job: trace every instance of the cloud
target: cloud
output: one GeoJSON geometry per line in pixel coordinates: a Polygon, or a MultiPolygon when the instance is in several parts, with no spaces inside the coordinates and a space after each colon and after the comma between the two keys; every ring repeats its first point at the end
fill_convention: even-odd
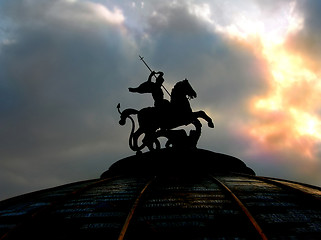
{"type": "Polygon", "coordinates": [[[207,24],[207,20],[200,18],[189,11],[189,6],[184,4],[178,4],[174,6],[165,6],[156,10],[157,14],[153,14],[149,20],[149,28],[146,33],[152,37],[152,42],[149,46],[153,49],[152,62],[162,67],[175,76],[168,80],[173,84],[177,81],[187,77],[195,87],[199,86],[200,91],[204,90],[204,93],[200,93],[199,101],[207,98],[207,104],[215,102],[218,106],[223,105],[228,109],[235,103],[247,99],[249,95],[259,94],[265,87],[264,77],[265,69],[261,66],[262,60],[257,57],[249,46],[241,46],[218,33],[216,33],[214,27],[207,24]]]}
{"type": "Polygon", "coordinates": [[[287,44],[288,48],[293,52],[298,55],[302,56],[312,69],[316,71],[320,74],[321,50],[321,35],[319,30],[320,22],[319,12],[321,8],[321,3],[318,1],[307,1],[297,1],[297,7],[298,11],[304,16],[304,26],[302,30],[294,34],[288,39],[287,44]]]}
{"type": "MultiPolygon", "coordinates": [[[[0,5],[0,14],[5,21],[0,43],[0,125],[1,179],[0,192],[7,192],[6,196],[74,181],[98,177],[112,162],[132,154],[127,145],[130,126],[119,127],[116,106],[120,101],[123,109],[129,107],[139,109],[153,104],[151,96],[129,93],[127,88],[136,86],[147,79],[149,72],[139,60],[137,55],[142,54],[152,69],[165,71],[165,86],[170,90],[177,81],[187,78],[199,96],[190,103],[194,110],[205,110],[214,120],[217,127],[213,130],[204,125],[198,147],[233,155],[242,158],[260,170],[265,163],[269,173],[276,175],[295,176],[290,166],[282,165],[283,170],[274,169],[281,157],[290,161],[296,155],[280,151],[270,152],[249,135],[246,127],[253,123],[270,121],[270,116],[257,117],[249,106],[257,96],[267,96],[271,88],[271,74],[266,60],[254,45],[232,38],[218,29],[218,25],[225,27],[233,23],[236,10],[245,1],[213,1],[202,4],[196,1],[152,1],[134,5],[129,1],[69,1],[65,0],[43,1],[8,1],[0,5]],[[233,3],[235,8],[228,8],[233,3]]],[[[246,1],[243,13],[253,8],[275,12],[276,6],[267,1],[246,1]]],[[[296,158],[296,166],[302,166],[303,158],[296,158]]],[[[290,102],[297,102],[295,98],[286,98],[290,102]]],[[[307,92],[311,89],[304,85],[307,92]]]]}
{"type": "MultiPolygon", "coordinates": [[[[27,1],[19,3],[11,0],[1,11],[10,22],[12,43],[1,46],[0,61],[1,102],[0,106],[1,112],[0,145],[2,170],[10,172],[18,178],[24,176],[29,180],[43,174],[44,178],[41,187],[45,183],[52,184],[51,178],[58,178],[59,168],[71,161],[74,168],[65,169],[60,177],[64,179],[75,179],[75,175],[70,173],[79,163],[75,161],[76,157],[82,158],[74,149],[80,148],[84,149],[82,156],[90,161],[92,157],[98,154],[93,151],[98,147],[98,152],[112,154],[114,145],[108,138],[118,139],[117,131],[110,127],[118,122],[116,109],[117,93],[129,76],[123,73],[123,69],[133,70],[129,64],[128,59],[132,58],[135,51],[135,45],[122,26],[123,16],[119,10],[110,10],[101,5],[87,2],[47,1],[27,1]],[[53,169],[51,162],[58,162],[53,169]],[[112,118],[110,110],[115,113],[112,118]],[[27,166],[22,168],[17,166],[27,166]]],[[[100,176],[96,169],[91,169],[91,176],[95,175],[100,176]]],[[[100,154],[100,159],[106,157],[100,154]]],[[[32,186],[32,183],[24,185],[32,186]]]]}

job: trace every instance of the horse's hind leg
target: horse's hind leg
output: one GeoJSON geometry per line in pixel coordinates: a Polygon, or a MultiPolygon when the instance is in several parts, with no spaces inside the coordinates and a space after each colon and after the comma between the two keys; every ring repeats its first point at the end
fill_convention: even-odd
{"type": "Polygon", "coordinates": [[[196,111],[198,112],[193,112],[194,116],[197,118],[201,118],[205,120],[206,122],[207,120],[208,125],[210,128],[214,128],[214,124],[211,118],[203,111],[196,111]]]}

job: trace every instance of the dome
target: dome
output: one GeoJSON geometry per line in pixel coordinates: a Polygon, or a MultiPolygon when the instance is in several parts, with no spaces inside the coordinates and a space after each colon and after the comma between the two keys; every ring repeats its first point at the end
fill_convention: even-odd
{"type": "Polygon", "coordinates": [[[321,189],[317,187],[281,179],[257,176],[254,171],[245,165],[241,160],[231,156],[199,149],[184,151],[175,151],[166,149],[133,156],[121,160],[115,163],[97,179],[83,181],[34,192],[9,199],[0,202],[0,239],[131,239],[321,239],[321,189]]]}

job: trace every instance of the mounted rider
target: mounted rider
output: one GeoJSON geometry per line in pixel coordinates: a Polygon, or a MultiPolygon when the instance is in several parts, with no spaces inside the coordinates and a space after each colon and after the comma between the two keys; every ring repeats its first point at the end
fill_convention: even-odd
{"type": "Polygon", "coordinates": [[[169,101],[165,99],[164,98],[164,94],[162,90],[162,86],[164,81],[163,75],[164,77],[164,73],[160,71],[158,72],[152,71],[149,76],[147,81],[139,85],[138,87],[134,88],[129,88],[129,91],[143,94],[144,93],[151,93],[154,100],[154,105],[157,110],[160,110],[161,114],[165,109],[165,108],[169,106],[169,101]],[[154,75],[156,79],[154,83],[151,79],[154,75]]]}
{"type": "Polygon", "coordinates": [[[188,100],[196,97],[196,93],[189,83],[187,79],[177,82],[174,86],[170,94],[163,85],[164,81],[164,73],[160,71],[158,72],[153,71],[147,64],[141,56],[139,57],[145,65],[151,72],[146,82],[144,82],[135,88],[129,88],[130,93],[131,92],[143,94],[144,93],[151,93],[154,100],[154,107],[146,107],[139,110],[128,108],[123,111],[120,111],[120,105],[117,106],[120,117],[119,125],[125,125],[127,117],[132,123],[132,127],[129,139],[129,145],[132,150],[140,153],[142,149],[146,147],[150,150],[159,149],[160,147],[159,137],[164,137],[168,139],[165,147],[173,146],[181,148],[195,148],[201,133],[201,129],[202,125],[198,118],[205,120],[210,128],[214,127],[212,120],[204,111],[193,111],[188,100]],[[191,130],[189,135],[186,134],[185,130],[173,130],[175,128],[190,124],[194,125],[195,130],[191,130]],[[163,87],[170,97],[170,102],[164,98],[163,87]],[[135,122],[131,115],[136,115],[139,126],[135,129],[135,122]],[[155,82],[151,81],[154,76],[156,78],[155,82]]]}

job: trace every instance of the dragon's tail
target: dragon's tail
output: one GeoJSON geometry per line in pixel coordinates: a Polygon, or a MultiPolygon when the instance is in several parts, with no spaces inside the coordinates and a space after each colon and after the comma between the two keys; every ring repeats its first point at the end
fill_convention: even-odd
{"type": "Polygon", "coordinates": [[[138,146],[138,139],[141,134],[143,134],[143,133],[139,127],[135,133],[135,122],[131,115],[135,115],[138,114],[139,111],[135,109],[125,109],[125,110],[121,112],[120,109],[120,104],[118,104],[117,107],[118,111],[120,114],[121,115],[119,123],[121,125],[125,125],[127,117],[128,118],[129,118],[132,124],[132,127],[131,132],[129,138],[129,145],[132,150],[137,152],[141,150],[145,147],[145,146],[144,142],[141,146],[138,146]]]}

